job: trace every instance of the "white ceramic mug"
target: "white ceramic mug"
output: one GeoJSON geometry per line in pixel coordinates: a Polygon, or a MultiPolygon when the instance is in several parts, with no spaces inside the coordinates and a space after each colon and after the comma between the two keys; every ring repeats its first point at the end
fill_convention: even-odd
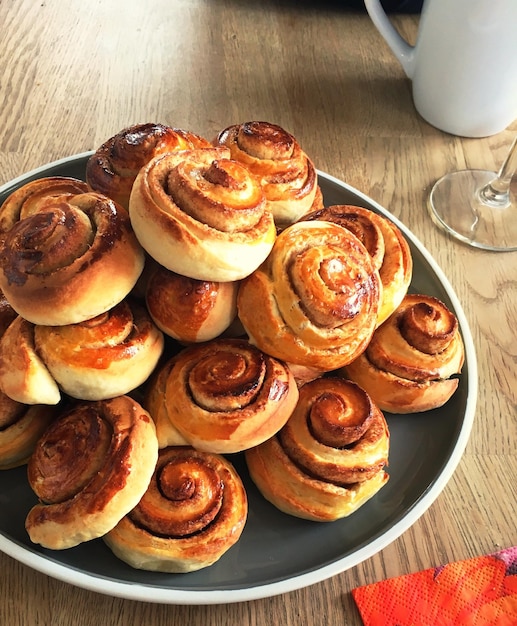
{"type": "Polygon", "coordinates": [[[413,98],[416,109],[424,119],[437,128],[455,135],[470,137],[480,137],[492,135],[503,130],[517,118],[517,0],[424,0],[416,43],[413,47],[400,36],[382,8],[379,0],[364,0],[366,8],[374,24],[402,65],[407,75],[412,81],[413,98]]]}

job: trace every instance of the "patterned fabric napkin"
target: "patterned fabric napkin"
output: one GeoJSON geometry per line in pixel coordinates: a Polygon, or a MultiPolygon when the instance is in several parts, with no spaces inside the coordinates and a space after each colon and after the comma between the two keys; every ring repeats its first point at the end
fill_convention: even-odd
{"type": "Polygon", "coordinates": [[[352,589],[352,594],[365,626],[517,626],[517,546],[491,554],[464,560],[352,589]]]}

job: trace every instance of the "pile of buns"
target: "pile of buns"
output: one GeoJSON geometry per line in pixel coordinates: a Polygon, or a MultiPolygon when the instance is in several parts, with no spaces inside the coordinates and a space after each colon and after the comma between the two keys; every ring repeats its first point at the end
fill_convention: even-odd
{"type": "Polygon", "coordinates": [[[188,131],[150,122],[124,129],[101,145],[88,160],[84,180],[50,176],[26,183],[9,196],[0,208],[0,469],[27,464],[28,481],[39,502],[27,513],[26,528],[32,541],[58,551],[101,536],[114,554],[135,568],[183,573],[212,565],[237,542],[245,527],[249,507],[245,484],[234,468],[231,455],[243,454],[252,481],[266,499],[286,514],[316,521],[333,521],[351,514],[381,489],[388,479],[389,431],[384,413],[416,413],[442,406],[456,390],[465,354],[457,320],[446,305],[432,296],[408,293],[412,276],[411,249],[396,225],[369,209],[347,205],[325,206],[314,164],[291,134],[273,123],[254,121],[223,128],[211,141],[188,131]]]}

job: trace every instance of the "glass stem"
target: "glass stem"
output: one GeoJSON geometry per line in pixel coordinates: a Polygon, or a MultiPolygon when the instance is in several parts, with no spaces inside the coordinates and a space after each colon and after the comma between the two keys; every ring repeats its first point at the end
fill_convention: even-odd
{"type": "Polygon", "coordinates": [[[496,177],[487,185],[478,191],[479,197],[481,201],[489,206],[503,208],[509,206],[510,202],[510,186],[512,178],[517,170],[517,136],[515,138],[509,152],[496,177]]]}

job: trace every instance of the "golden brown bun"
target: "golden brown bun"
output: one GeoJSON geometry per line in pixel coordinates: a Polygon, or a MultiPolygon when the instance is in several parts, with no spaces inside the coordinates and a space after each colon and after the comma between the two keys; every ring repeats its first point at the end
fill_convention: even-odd
{"type": "Polygon", "coordinates": [[[150,411],[156,421],[159,440],[166,441],[168,437],[168,422],[173,426],[173,441],[177,431],[191,445],[198,449],[216,453],[231,453],[238,452],[258,444],[276,433],[286,422],[295,406],[298,396],[296,383],[288,368],[281,362],[265,354],[244,340],[236,339],[216,339],[204,344],[197,344],[183,350],[165,366],[166,372],[154,379],[155,388],[150,390],[155,406],[159,409],[158,418],[150,411]]]}
{"type": "Polygon", "coordinates": [[[146,304],[153,321],[166,334],[183,343],[194,343],[208,341],[220,335],[231,325],[237,314],[237,298],[238,282],[229,282],[225,283],[192,279],[159,267],[149,279],[146,291],[146,304]]]}
{"type": "Polygon", "coordinates": [[[137,506],[122,519],[103,539],[117,557],[137,569],[175,573],[181,573],[195,571],[212,565],[238,541],[246,521],[248,509],[246,492],[240,478],[231,464],[221,456],[195,450],[189,447],[170,447],[160,451],[157,467],[148,489],[137,506]]]}
{"type": "Polygon", "coordinates": [[[357,238],[349,231],[336,224],[320,221],[302,221],[288,227],[279,234],[272,251],[265,263],[240,284],[238,296],[238,315],[252,342],[262,350],[286,362],[326,371],[337,369],[352,360],[365,349],[375,328],[382,292],[379,275],[368,252],[357,238]]]}
{"type": "Polygon", "coordinates": [[[282,228],[298,220],[303,215],[324,205],[315,167],[294,136],[278,125],[261,121],[252,121],[230,126],[219,133],[214,143],[228,147],[231,153],[231,158],[241,162],[259,179],[266,195],[269,208],[273,214],[277,225],[282,228]]]}
{"type": "Polygon", "coordinates": [[[39,438],[43,433],[54,416],[54,408],[42,405],[30,406],[19,403],[0,391],[0,470],[8,469],[25,464],[31,455],[39,438]]]}
{"type": "Polygon", "coordinates": [[[379,273],[382,284],[382,301],[378,315],[377,326],[393,313],[407,293],[412,277],[412,259],[409,245],[396,225],[383,216],[365,208],[351,205],[333,205],[311,213],[303,219],[314,220],[324,220],[336,223],[346,228],[359,238],[374,260],[374,264],[379,273]]]}
{"type": "Polygon", "coordinates": [[[154,157],[165,153],[201,147],[210,147],[210,142],[191,132],[157,123],[144,123],[130,126],[122,130],[102,144],[88,160],[86,168],[86,180],[90,189],[106,195],[128,209],[131,190],[135,179],[140,169],[154,157]]]}
{"type": "Polygon", "coordinates": [[[132,225],[141,244],[159,264],[176,273],[200,280],[227,282],[238,280],[252,272],[269,254],[276,235],[273,217],[266,209],[265,197],[258,182],[243,165],[228,158],[230,152],[222,147],[170,153],[154,159],[141,169],[133,186],[129,207],[132,225]]]}
{"type": "Polygon", "coordinates": [[[125,300],[111,310],[85,322],[61,327],[36,326],[34,332],[36,348],[49,371],[62,390],[71,397],[84,400],[101,400],[125,394],[137,388],[150,376],[160,359],[164,345],[163,333],[154,325],[145,307],[125,300]]]}
{"type": "Polygon", "coordinates": [[[58,385],[35,348],[34,325],[20,316],[17,317],[7,329],[0,340],[0,387],[4,393],[17,402],[24,404],[36,404],[55,405],[59,403],[61,395],[58,385]]]}
{"type": "Polygon", "coordinates": [[[60,399],[60,389],[73,398],[85,400],[101,400],[125,394],[142,384],[152,373],[162,353],[164,344],[163,334],[153,323],[144,307],[124,301],[111,310],[87,321],[76,324],[57,327],[34,325],[20,317],[11,324],[0,341],[0,388],[13,399],[28,404],[56,404],[60,399]]]}
{"type": "Polygon", "coordinates": [[[24,318],[36,324],[61,325],[80,322],[105,312],[122,300],[133,288],[144,266],[144,253],[133,232],[127,213],[107,197],[94,193],[84,193],[63,199],[59,197],[47,204],[46,208],[16,223],[0,240],[0,286],[12,307],[24,318]]]}
{"type": "Polygon", "coordinates": [[[16,328],[22,321],[0,291],[0,470],[19,466],[25,464],[30,456],[39,437],[44,431],[55,414],[55,408],[47,405],[37,405],[33,406],[17,401],[4,392],[2,382],[7,371],[9,380],[13,383],[15,388],[23,376],[19,370],[26,364],[26,358],[30,358],[27,352],[27,340],[29,344],[29,354],[33,349],[32,325],[27,322],[23,322],[27,327],[27,332],[20,336],[15,332],[9,330],[12,323],[16,328]],[[7,362],[3,359],[1,343],[6,333],[7,362]],[[14,359],[13,363],[8,361],[14,359]]]}
{"type": "Polygon", "coordinates": [[[331,521],[350,515],[377,492],[389,480],[384,468],[388,461],[389,445],[389,432],[384,416],[365,391],[353,383],[337,378],[321,378],[302,385],[297,406],[288,422],[278,434],[263,444],[244,452],[251,478],[265,498],[285,513],[314,521],[331,521]]]}
{"type": "Polygon", "coordinates": [[[154,424],[148,413],[135,401],[125,395],[114,399],[93,403],[80,403],[54,420],[39,441],[28,465],[29,483],[40,501],[29,512],[26,519],[26,529],[32,541],[50,549],[65,549],[102,536],[114,527],[139,501],[147,489],[156,465],[158,448],[154,424]]]}
{"type": "Polygon", "coordinates": [[[155,423],[159,447],[160,449],[168,446],[189,445],[189,443],[176,427],[171,422],[168,415],[166,401],[167,401],[166,390],[167,379],[173,364],[173,359],[170,359],[157,368],[149,381],[145,394],[144,405],[152,417],[155,423]]]}
{"type": "Polygon", "coordinates": [[[406,296],[394,314],[377,329],[366,351],[344,369],[344,374],[366,389],[381,409],[394,413],[410,413],[426,411],[443,405],[457,389],[458,379],[456,375],[460,373],[464,360],[464,347],[455,315],[438,299],[427,295],[411,294],[406,296]]]}
{"type": "Polygon", "coordinates": [[[7,197],[0,208],[0,232],[4,233],[14,226],[18,221],[45,209],[48,204],[52,204],[60,199],[64,201],[71,196],[87,192],[89,186],[83,181],[69,177],[54,176],[34,180],[21,186],[7,197]]]}

